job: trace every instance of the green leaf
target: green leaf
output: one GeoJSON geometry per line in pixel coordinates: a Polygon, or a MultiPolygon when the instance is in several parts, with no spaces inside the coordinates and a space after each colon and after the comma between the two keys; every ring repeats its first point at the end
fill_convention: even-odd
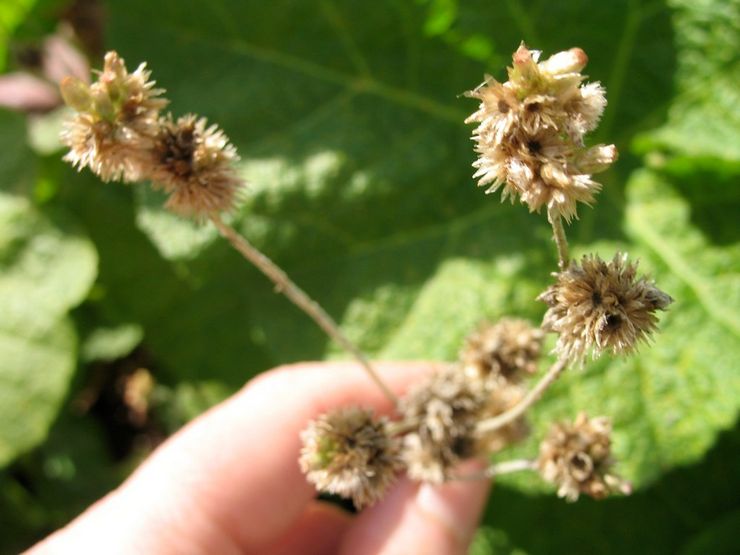
{"type": "Polygon", "coordinates": [[[740,100],[740,59],[737,54],[740,47],[740,3],[736,1],[708,0],[672,0],[668,2],[674,10],[677,49],[676,94],[669,105],[667,122],[657,129],[639,136],[634,146],[642,153],[655,149],[664,149],[675,155],[712,158],[718,162],[731,162],[737,172],[740,166],[740,116],[736,108],[740,100]]]}
{"type": "Polygon", "coordinates": [[[27,13],[30,12],[37,0],[9,0],[0,4],[0,73],[5,69],[6,64],[8,41],[14,31],[23,21],[27,13]]]}
{"type": "Polygon", "coordinates": [[[91,285],[96,273],[96,254],[89,241],[58,228],[32,208],[29,201],[0,192],[0,342],[0,423],[0,467],[19,454],[43,440],[65,394],[76,365],[76,334],[66,314],[69,309],[82,301],[91,285]]]}

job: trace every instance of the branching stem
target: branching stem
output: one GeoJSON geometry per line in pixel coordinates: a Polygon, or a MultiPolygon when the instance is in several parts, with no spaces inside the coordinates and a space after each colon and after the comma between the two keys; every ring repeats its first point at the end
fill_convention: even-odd
{"type": "Polygon", "coordinates": [[[316,322],[320,328],[347,351],[352,354],[373,381],[392,402],[397,406],[399,401],[395,394],[389,389],[372,367],[368,359],[340,330],[335,322],[316,301],[312,299],[288,277],[284,271],[232,227],[224,222],[218,214],[211,214],[210,219],[223,237],[227,239],[233,247],[275,284],[277,291],[284,294],[287,298],[316,322]]]}
{"type": "Polygon", "coordinates": [[[497,430],[509,424],[521,416],[533,405],[541,398],[545,390],[553,384],[567,366],[567,362],[564,358],[555,362],[541,379],[526,395],[522,400],[509,410],[501,414],[489,419],[480,421],[476,427],[476,435],[483,435],[497,430]]]}

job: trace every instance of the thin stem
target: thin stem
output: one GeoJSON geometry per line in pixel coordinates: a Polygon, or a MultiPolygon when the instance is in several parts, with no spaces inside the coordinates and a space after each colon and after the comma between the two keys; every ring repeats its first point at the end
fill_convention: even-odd
{"type": "Polygon", "coordinates": [[[517,459],[493,464],[484,470],[480,472],[462,475],[454,475],[451,479],[457,481],[467,481],[484,480],[501,475],[520,471],[535,470],[537,466],[536,461],[527,459],[517,459]]]}
{"type": "Polygon", "coordinates": [[[561,216],[553,211],[548,211],[548,219],[552,226],[554,238],[557,247],[559,262],[559,266],[560,270],[564,270],[568,266],[569,260],[568,244],[561,216]]]}
{"type": "Polygon", "coordinates": [[[560,359],[554,363],[538,383],[527,394],[522,400],[509,410],[501,414],[487,420],[483,420],[478,423],[476,427],[476,435],[482,435],[495,431],[509,424],[521,416],[534,404],[540,399],[546,389],[554,383],[567,366],[567,361],[564,359],[560,359]]]}
{"type": "Polygon", "coordinates": [[[236,250],[255,266],[276,285],[276,290],[282,293],[292,302],[309,316],[333,339],[347,351],[352,354],[373,381],[394,404],[398,406],[398,399],[385,384],[373,368],[367,358],[340,330],[338,326],[334,321],[317,302],[313,300],[289,278],[285,272],[233,228],[222,221],[219,215],[211,214],[210,219],[224,238],[228,240],[236,250]]]}

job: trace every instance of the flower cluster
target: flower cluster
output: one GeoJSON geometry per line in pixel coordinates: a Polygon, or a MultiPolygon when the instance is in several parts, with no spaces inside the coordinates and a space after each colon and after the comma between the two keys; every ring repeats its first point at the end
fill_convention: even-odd
{"type": "Polygon", "coordinates": [[[480,186],[488,186],[487,194],[503,188],[502,198],[520,199],[532,212],[546,207],[550,218],[563,216],[568,222],[577,215],[577,202],[591,204],[601,185],[591,179],[591,175],[607,169],[617,158],[615,145],[599,145],[589,148],[584,146],[584,135],[596,127],[606,104],[605,91],[599,83],[582,84],[585,78],[580,72],[587,63],[587,55],[579,47],[558,53],[539,63],[540,52],[528,49],[523,43],[513,55],[513,65],[508,70],[509,81],[500,83],[488,75],[482,85],[466,94],[481,101],[480,106],[466,121],[479,123],[473,135],[479,157],[474,164],[480,186]]]}
{"type": "Polygon", "coordinates": [[[236,151],[216,125],[208,126],[205,119],[190,115],[174,120],[171,115],[160,115],[168,101],[162,97],[164,90],[155,88],[144,63],[132,73],[128,73],[123,59],[114,52],[108,52],[97,81],[91,85],[69,76],[60,84],[64,101],[77,113],[64,124],[60,140],[71,149],[64,159],[79,169],[88,167],[104,181],[134,182],[148,180],[170,195],[166,206],[176,212],[201,217],[231,209],[238,191],[243,184],[232,166],[238,158],[236,151]]]}
{"type": "Polygon", "coordinates": [[[371,412],[360,408],[352,407],[324,414],[310,423],[301,435],[303,446],[299,460],[300,467],[310,481],[320,490],[351,498],[357,508],[373,503],[381,497],[393,481],[401,467],[398,455],[398,443],[390,436],[385,419],[374,419],[371,412]]]}
{"type": "Polygon", "coordinates": [[[523,377],[535,374],[540,357],[544,332],[539,328],[535,328],[528,321],[511,318],[505,318],[494,324],[482,324],[478,330],[467,337],[460,358],[466,372],[472,377],[483,379],[501,379],[512,382],[519,382],[523,377]]]}
{"type": "Polygon", "coordinates": [[[641,341],[647,341],[650,335],[657,327],[656,310],[665,310],[672,301],[671,297],[657,288],[653,282],[644,277],[637,278],[637,265],[628,262],[625,254],[617,253],[609,263],[594,255],[583,256],[580,264],[573,262],[564,270],[554,275],[558,281],[538,297],[549,306],[543,321],[543,329],[559,333],[555,351],[561,356],[575,362],[582,362],[590,349],[595,358],[606,351],[616,355],[632,353],[641,341]]]}
{"type": "Polygon", "coordinates": [[[558,487],[558,495],[574,502],[582,492],[598,500],[613,492],[629,493],[630,486],[610,471],[614,463],[611,453],[611,425],[608,419],[604,417],[589,419],[585,413],[580,413],[572,424],[567,422],[553,425],[547,437],[542,441],[537,466],[543,478],[558,487]]]}

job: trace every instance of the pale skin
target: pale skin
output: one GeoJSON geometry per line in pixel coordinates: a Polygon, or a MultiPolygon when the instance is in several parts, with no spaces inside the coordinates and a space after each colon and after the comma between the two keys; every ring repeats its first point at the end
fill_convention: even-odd
{"type": "MultiPolygon", "coordinates": [[[[379,414],[390,414],[394,408],[382,391],[373,386],[355,363],[303,363],[270,371],[249,382],[240,392],[196,419],[157,449],[123,485],[93,505],[77,519],[27,552],[36,555],[51,553],[132,553],[194,555],[206,554],[327,555],[331,554],[382,555],[418,553],[426,555],[463,555],[467,550],[490,488],[487,481],[459,481],[436,487],[399,479],[382,501],[354,516],[316,499],[316,492],[301,473],[297,461],[301,445],[299,434],[309,420],[333,408],[351,405],[373,407],[379,414]]],[[[432,363],[378,363],[374,366],[390,389],[399,396],[433,370],[432,363]]],[[[470,473],[484,468],[483,463],[469,462],[463,470],[470,473]]]]}

